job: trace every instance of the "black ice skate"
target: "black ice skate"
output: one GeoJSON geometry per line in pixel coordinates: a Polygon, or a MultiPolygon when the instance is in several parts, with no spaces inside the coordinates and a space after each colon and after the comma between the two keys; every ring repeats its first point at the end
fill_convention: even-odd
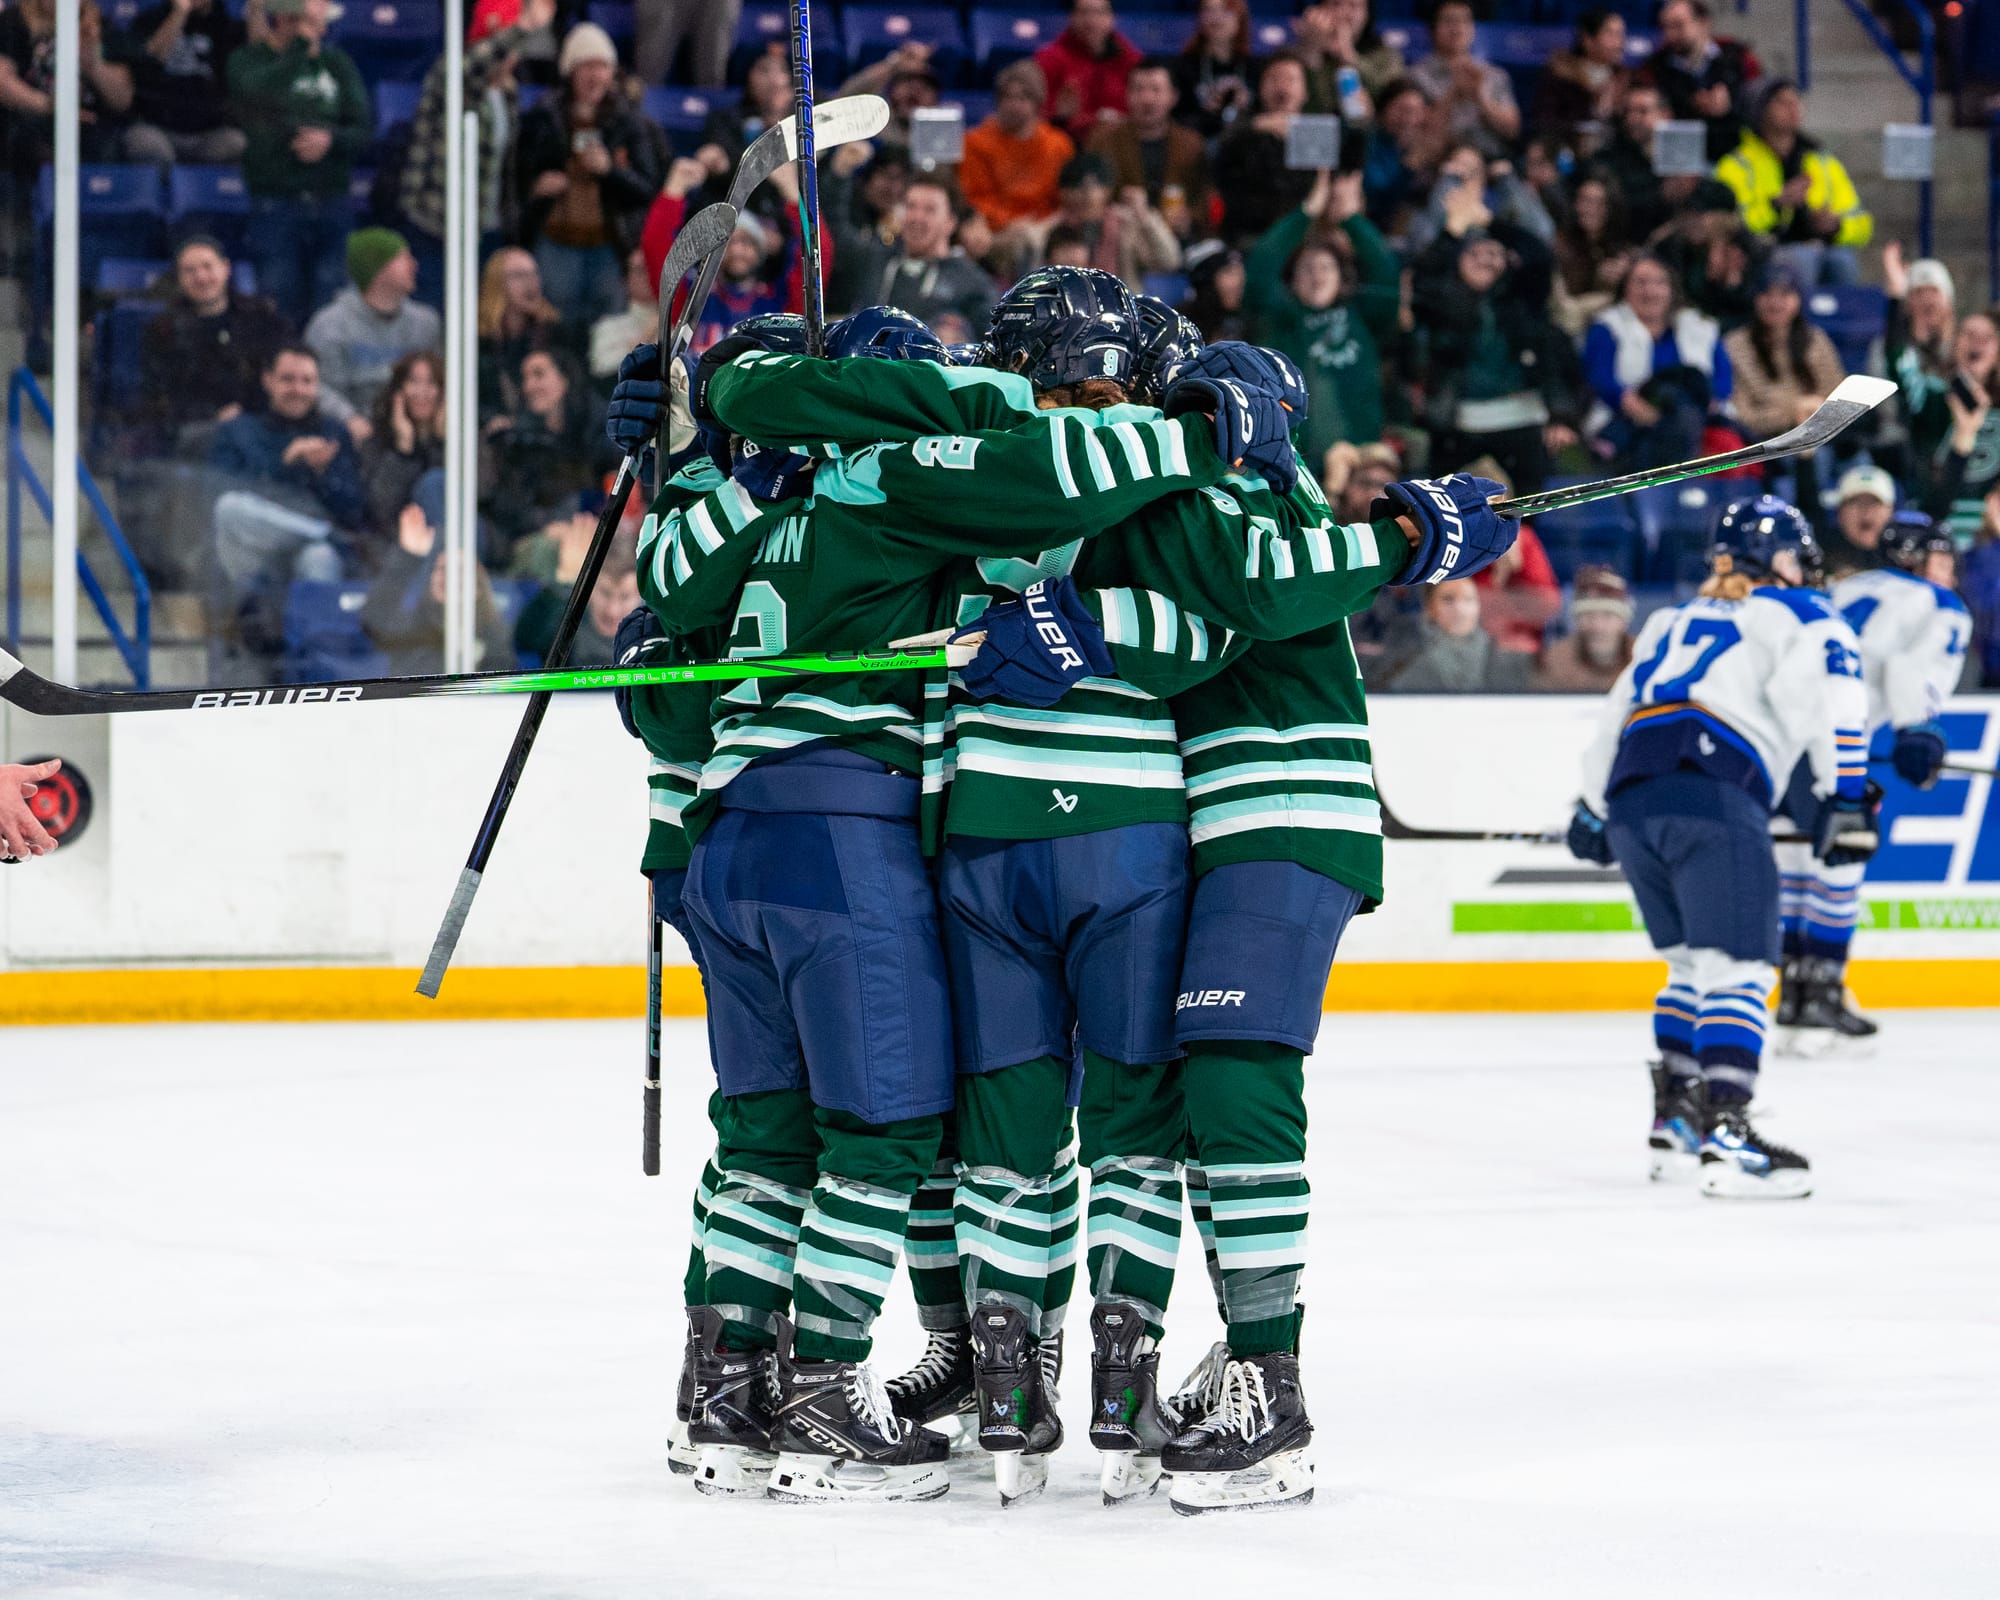
{"type": "Polygon", "coordinates": [[[763,1493],[774,1458],[770,1439],[776,1396],[772,1351],[731,1350],[721,1345],[725,1318],[715,1307],[690,1308],[693,1362],[689,1385],[688,1444],[695,1450],[695,1488],[709,1494],[763,1493]]]}
{"type": "Polygon", "coordinates": [[[1788,1042],[1788,1053],[1803,1056],[1867,1054],[1880,1025],[1851,1008],[1845,986],[1845,962],[1831,957],[1807,957],[1800,960],[1799,1008],[1788,1042]]]}
{"type": "Polygon", "coordinates": [[[1101,1475],[1101,1489],[1105,1505],[1120,1504],[1153,1494],[1161,1477],[1160,1451],[1179,1429],[1180,1420],[1158,1396],[1158,1353],[1140,1308],[1127,1301],[1109,1301],[1099,1304],[1092,1313],[1093,1352],[1090,1442],[1105,1454],[1101,1475]]]}
{"type": "Polygon", "coordinates": [[[668,1460],[670,1470],[676,1477],[695,1473],[699,1451],[688,1439],[688,1423],[690,1418],[700,1338],[694,1308],[688,1308],[688,1325],[675,1401],[675,1419],[669,1433],[668,1460]]]}
{"type": "Polygon", "coordinates": [[[1280,1352],[1229,1359],[1221,1374],[1218,1400],[1207,1414],[1195,1420],[1165,1446],[1161,1459],[1164,1470],[1172,1475],[1169,1500],[1177,1513],[1190,1516],[1215,1511],[1302,1506],[1313,1498],[1313,1475],[1307,1449],[1312,1432],[1303,1397],[1296,1354],[1280,1352]]]}
{"type": "Polygon", "coordinates": [[[990,1304],[974,1310],[971,1332],[979,1406],[979,1443],[994,1456],[996,1484],[1004,1507],[1038,1493],[1047,1485],[1047,1456],[1060,1446],[1063,1435],[1050,1368],[1060,1372],[1060,1336],[1039,1342],[1030,1337],[1025,1315],[1014,1307],[990,1304]]]}
{"type": "Polygon", "coordinates": [[[886,1386],[896,1416],[914,1425],[941,1424],[936,1430],[948,1440],[952,1455],[979,1454],[977,1442],[978,1410],[969,1327],[928,1330],[926,1349],[911,1370],[889,1381],[886,1386]]]}
{"type": "Polygon", "coordinates": [[[1718,1198],[1777,1199],[1804,1198],[1813,1192],[1809,1162],[1804,1156],[1760,1135],[1750,1123],[1748,1103],[1711,1107],[1706,1120],[1706,1134],[1700,1150],[1700,1188],[1703,1195],[1718,1198]]]}
{"type": "Polygon", "coordinates": [[[944,1437],[896,1416],[884,1385],[865,1362],[801,1361],[792,1358],[793,1329],[788,1322],[781,1324],[777,1362],[779,1400],[771,1437],[777,1460],[770,1471],[768,1493],[772,1499],[794,1502],[888,1502],[936,1499],[949,1491],[944,1437]]]}
{"type": "Polygon", "coordinates": [[[1800,971],[1803,957],[1789,954],[1784,960],[1780,975],[1780,988],[1774,1023],[1778,1028],[1788,1028],[1797,1026],[1803,994],[1803,982],[1800,971]]]}
{"type": "Polygon", "coordinates": [[[1705,1129],[1705,1087],[1693,1058],[1674,1054],[1651,1064],[1654,1098],[1653,1122],[1648,1141],[1651,1180],[1657,1182],[1687,1182],[1698,1176],[1701,1145],[1705,1129]]]}

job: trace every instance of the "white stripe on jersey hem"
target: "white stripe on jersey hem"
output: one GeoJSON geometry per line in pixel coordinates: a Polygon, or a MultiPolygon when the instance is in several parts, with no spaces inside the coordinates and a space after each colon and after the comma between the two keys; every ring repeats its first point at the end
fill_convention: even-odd
{"type": "Polygon", "coordinates": [[[1248,832],[1273,829],[1298,829],[1345,832],[1368,835],[1379,835],[1381,831],[1379,819],[1349,815],[1290,811],[1269,811],[1240,816],[1213,823],[1202,822],[1198,816],[1190,823],[1190,842],[1195,844],[1248,832]]]}
{"type": "Polygon", "coordinates": [[[1372,765],[1364,762],[1299,760],[1245,763],[1204,772],[1189,779],[1187,787],[1190,797],[1213,790],[1271,781],[1356,783],[1372,786],[1372,765]]]}
{"type": "Polygon", "coordinates": [[[1057,479],[1065,498],[1072,499],[1079,497],[1080,492],[1067,458],[1065,436],[1066,422],[1059,414],[1050,418],[1050,436],[1053,460],[1057,479]]]}
{"type": "Polygon", "coordinates": [[[1295,743],[1318,739],[1369,739],[1369,730],[1365,724],[1313,724],[1284,729],[1239,727],[1220,730],[1183,741],[1181,746],[1184,756],[1230,742],[1267,743],[1295,743]]]}
{"type": "Polygon", "coordinates": [[[1172,743],[1175,735],[1174,723],[1166,719],[1145,720],[1062,712],[1057,710],[1007,706],[989,702],[956,706],[952,714],[955,725],[980,725],[1059,734],[1068,731],[1114,738],[1172,743]]]}
{"type": "Polygon", "coordinates": [[[1185,781],[1177,763],[1169,770],[1149,770],[1142,766],[1109,765],[1097,768],[1076,766],[1064,761],[1061,753],[1051,751],[1041,760],[993,756],[961,747],[954,777],[958,782],[972,775],[1027,779],[1046,782],[1181,791],[1185,781]]]}

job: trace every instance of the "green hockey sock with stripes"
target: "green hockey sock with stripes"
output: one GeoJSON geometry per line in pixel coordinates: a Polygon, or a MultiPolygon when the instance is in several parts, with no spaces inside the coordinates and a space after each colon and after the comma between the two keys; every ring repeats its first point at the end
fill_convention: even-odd
{"type": "Polygon", "coordinates": [[[994,1070],[959,1077],[957,1114],[961,1162],[956,1202],[957,1238],[966,1305],[1005,1304],[1021,1310],[1035,1336],[1041,1338],[1053,1288],[1060,1287],[1064,1306],[1074,1274],[1077,1209],[1073,1184],[1062,1176],[1071,1131],[1067,1102],[1068,1064],[1052,1056],[994,1070]],[[1070,1197],[1066,1205],[1058,1202],[1065,1188],[1070,1197]]]}
{"type": "Polygon", "coordinates": [[[895,1275],[913,1197],[933,1173],[944,1121],[935,1115],[870,1125],[847,1113],[817,1107],[814,1113],[820,1136],[819,1173],[801,1226],[795,1292],[796,1353],[801,1360],[866,1361],[871,1347],[872,1326],[895,1275]]]}
{"type": "Polygon", "coordinates": [[[712,1155],[705,1164],[693,1197],[688,1264],[684,1276],[684,1304],[690,1307],[704,1305],[706,1293],[706,1263],[704,1244],[708,1213],[722,1173],[712,1155]]]}
{"type": "Polygon", "coordinates": [[[778,1090],[717,1098],[710,1103],[718,1141],[713,1163],[717,1175],[703,1228],[704,1287],[698,1303],[718,1307],[725,1321],[724,1341],[734,1348],[773,1348],[778,1320],[790,1310],[801,1218],[817,1171],[818,1137],[809,1096],[803,1090],[778,1090]]]}
{"type": "Polygon", "coordinates": [[[1189,1046],[1184,1082],[1191,1140],[1205,1186],[1231,1350],[1237,1357],[1292,1349],[1296,1334],[1296,1305],[1304,1264],[1309,1191],[1305,1170],[1306,1122],[1302,1053],[1287,1046],[1262,1042],[1199,1042],[1189,1046]]]}
{"type": "Polygon", "coordinates": [[[1073,1291],[1082,1238],[1081,1175],[1073,1143],[1064,1153],[1050,1183],[1049,1256],[1043,1293],[1040,1338],[1051,1338],[1062,1328],[1073,1291]]]}
{"type": "Polygon", "coordinates": [[[1199,1165],[1191,1161],[1182,1169],[1189,1212],[1203,1252],[1205,1266],[1219,1320],[1227,1324],[1228,1314],[1225,1302],[1223,1280],[1217,1254],[1214,1227],[1206,1178],[1199,1165]]]}
{"type": "Polygon", "coordinates": [[[906,1257],[920,1325],[929,1332],[964,1327],[970,1318],[963,1297],[955,1232],[954,1200],[957,1184],[958,1160],[955,1121],[948,1114],[938,1159],[911,1202],[906,1235],[906,1257]]]}
{"type": "Polygon", "coordinates": [[[1091,1171],[1087,1265],[1093,1300],[1128,1300],[1139,1307],[1155,1340],[1161,1336],[1179,1248],[1186,1125],[1181,1061],[1128,1065],[1086,1051],[1083,1090],[1078,1118],[1081,1149],[1091,1171]]]}

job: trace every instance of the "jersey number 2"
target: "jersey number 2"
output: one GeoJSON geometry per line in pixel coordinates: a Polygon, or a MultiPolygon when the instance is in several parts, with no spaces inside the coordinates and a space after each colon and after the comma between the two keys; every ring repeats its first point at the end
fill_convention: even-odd
{"type": "Polygon", "coordinates": [[[787,639],[787,615],[785,601],[768,581],[754,580],[745,584],[730,635],[728,655],[734,660],[776,654],[785,650],[787,639]]]}
{"type": "Polygon", "coordinates": [[[1721,619],[1696,617],[1677,625],[1663,638],[1661,647],[1635,676],[1635,700],[1657,705],[1687,701],[1691,690],[1719,655],[1740,641],[1741,634],[1735,623],[1721,619]],[[1654,676],[1670,658],[1688,649],[1697,652],[1686,670],[1667,678],[1654,680],[1654,676]]]}

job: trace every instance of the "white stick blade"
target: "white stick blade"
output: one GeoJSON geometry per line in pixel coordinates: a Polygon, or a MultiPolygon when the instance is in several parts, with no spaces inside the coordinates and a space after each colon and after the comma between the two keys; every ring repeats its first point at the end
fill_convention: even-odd
{"type": "Polygon", "coordinates": [[[1843,401],[1871,409],[1885,401],[1897,391],[1897,384],[1889,379],[1857,374],[1844,378],[1828,396],[1828,401],[1843,401]]]}
{"type": "MultiPolygon", "coordinates": [[[[864,94],[844,97],[816,105],[812,116],[816,151],[823,151],[842,145],[875,137],[887,126],[890,113],[887,101],[880,96],[864,94]]],[[[796,118],[788,117],[782,122],[787,158],[797,158],[796,118]]]]}

